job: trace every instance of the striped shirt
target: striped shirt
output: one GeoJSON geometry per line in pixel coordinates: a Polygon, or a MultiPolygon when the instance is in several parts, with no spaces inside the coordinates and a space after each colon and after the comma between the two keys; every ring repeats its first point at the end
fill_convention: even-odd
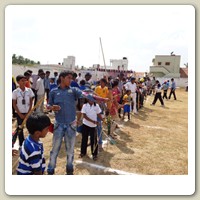
{"type": "Polygon", "coordinates": [[[36,172],[42,171],[42,175],[43,174],[46,166],[45,164],[44,153],[43,145],[41,141],[36,142],[29,135],[25,140],[23,143],[22,148],[20,153],[19,162],[17,170],[17,174],[20,175],[33,175],[35,171],[36,172]]]}

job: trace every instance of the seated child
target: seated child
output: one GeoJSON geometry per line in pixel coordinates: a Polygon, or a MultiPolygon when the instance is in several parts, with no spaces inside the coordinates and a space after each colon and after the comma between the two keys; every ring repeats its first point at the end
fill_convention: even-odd
{"type": "Polygon", "coordinates": [[[17,174],[20,175],[42,175],[44,172],[46,166],[45,165],[44,153],[43,144],[40,140],[40,138],[44,138],[48,132],[50,124],[51,124],[49,117],[47,115],[39,113],[37,113],[29,116],[26,123],[26,128],[28,129],[29,133],[28,137],[24,140],[20,154],[18,167],[17,170],[17,174]]]}

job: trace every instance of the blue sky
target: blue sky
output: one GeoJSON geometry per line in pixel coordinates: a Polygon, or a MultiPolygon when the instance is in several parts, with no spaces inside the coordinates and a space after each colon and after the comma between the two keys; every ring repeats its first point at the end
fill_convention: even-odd
{"type": "Polygon", "coordinates": [[[103,58],[100,49],[100,44],[99,37],[101,37],[106,64],[110,65],[110,59],[121,59],[127,56],[129,63],[129,69],[140,72],[149,71],[149,66],[152,65],[152,60],[155,55],[169,55],[173,50],[176,55],[181,55],[181,66],[188,62],[188,54],[191,35],[192,31],[190,27],[194,10],[192,6],[153,6],[155,5],[138,6],[122,5],[118,6],[114,5],[110,6],[90,6],[84,5],[72,6],[56,5],[51,6],[47,5],[43,6],[26,6],[19,5],[15,6],[8,6],[6,9],[6,15],[9,19],[8,25],[12,26],[10,36],[12,41],[11,48],[13,53],[41,62],[43,64],[53,64],[62,63],[64,58],[71,55],[76,57],[76,65],[88,67],[99,63],[103,66],[103,58]]]}

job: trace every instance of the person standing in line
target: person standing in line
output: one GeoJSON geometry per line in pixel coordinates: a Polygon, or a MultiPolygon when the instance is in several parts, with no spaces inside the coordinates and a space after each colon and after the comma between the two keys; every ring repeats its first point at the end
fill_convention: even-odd
{"type": "Polygon", "coordinates": [[[52,90],[49,95],[49,102],[46,108],[55,111],[55,120],[54,127],[53,140],[52,149],[50,153],[50,158],[47,171],[48,175],[53,175],[55,172],[57,157],[60,150],[63,138],[64,137],[65,146],[66,150],[66,161],[67,159],[66,168],[66,175],[74,175],[74,168],[73,164],[74,158],[74,150],[76,135],[76,99],[80,98],[82,94],[81,90],[75,87],[69,87],[72,80],[73,72],[69,71],[63,71],[59,74],[59,78],[58,80],[60,83],[58,87],[53,89],[52,90]]]}
{"type": "Polygon", "coordinates": [[[32,71],[31,70],[27,70],[30,74],[31,72],[31,88],[35,96],[34,102],[34,106],[35,106],[37,101],[37,97],[36,84],[38,79],[41,72],[44,72],[43,69],[39,69],[38,72],[38,74],[32,74],[32,71]]]}
{"type": "Polygon", "coordinates": [[[49,75],[50,77],[50,71],[46,71],[44,80],[44,84],[46,96],[46,102],[48,103],[49,98],[50,86],[50,80],[49,75]]]}
{"type": "MultiPolygon", "coordinates": [[[[102,78],[100,81],[100,85],[95,88],[95,94],[99,96],[99,97],[106,98],[108,97],[109,91],[107,85],[106,87],[107,82],[106,79],[102,78]]],[[[98,139],[99,151],[102,151],[103,149],[102,144],[103,146],[102,135],[102,124],[100,118],[97,118],[98,123],[97,130],[99,141],[98,139]]],[[[105,110],[106,110],[106,108],[105,103],[101,102],[100,105],[101,110],[102,110],[101,114],[103,115],[105,110]]]]}
{"type": "Polygon", "coordinates": [[[122,119],[124,120],[126,112],[128,115],[128,120],[130,120],[130,110],[131,96],[130,97],[131,93],[131,90],[126,90],[126,93],[123,97],[123,103],[124,107],[123,118],[122,119]]]}
{"type": "Polygon", "coordinates": [[[98,124],[97,117],[98,116],[102,121],[101,110],[98,104],[96,104],[95,100],[92,95],[88,95],[87,98],[87,103],[82,106],[81,112],[83,116],[83,124],[82,133],[81,150],[81,154],[78,156],[81,158],[85,156],[87,152],[88,137],[90,136],[91,153],[92,153],[93,160],[95,161],[97,160],[98,148],[97,135],[96,128],[98,124]]]}
{"type": "Polygon", "coordinates": [[[131,77],[130,82],[127,82],[124,86],[126,90],[131,90],[131,95],[133,106],[133,110],[134,114],[138,114],[136,107],[136,102],[137,104],[136,99],[136,92],[137,86],[135,82],[135,77],[131,77]]]}
{"type": "Polygon", "coordinates": [[[154,99],[151,105],[155,106],[154,105],[156,104],[158,98],[160,100],[161,106],[165,107],[164,106],[164,104],[161,94],[161,86],[158,80],[156,80],[155,87],[155,93],[156,91],[154,98],[154,99]]]}
{"type": "MultiPolygon", "coordinates": [[[[13,91],[12,95],[12,99],[14,110],[15,108],[17,118],[17,122],[18,126],[21,125],[27,114],[31,109],[32,107],[32,103],[34,95],[33,91],[29,88],[26,88],[25,85],[27,80],[25,76],[21,75],[16,76],[16,80],[19,85],[19,87],[13,91]]],[[[21,149],[22,144],[24,140],[24,135],[23,130],[18,134],[19,142],[19,149],[21,149]]]]}
{"type": "MultiPolygon", "coordinates": [[[[44,98],[45,94],[44,81],[45,73],[43,72],[41,72],[39,76],[41,77],[37,80],[36,86],[37,96],[37,101],[38,101],[43,98],[44,98]]],[[[36,107],[36,112],[42,112],[43,114],[44,104],[44,99],[41,104],[37,109],[36,107]]]]}
{"type": "Polygon", "coordinates": [[[169,98],[170,100],[172,93],[174,97],[174,100],[177,100],[175,92],[176,88],[176,84],[174,80],[174,78],[172,78],[171,81],[171,88],[169,98]]]}

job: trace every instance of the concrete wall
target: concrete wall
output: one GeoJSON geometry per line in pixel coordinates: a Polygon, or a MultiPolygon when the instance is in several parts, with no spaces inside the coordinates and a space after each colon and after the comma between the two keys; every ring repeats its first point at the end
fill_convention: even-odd
{"type": "Polygon", "coordinates": [[[179,73],[180,67],[180,56],[163,56],[157,55],[155,56],[154,65],[157,66],[159,61],[160,63],[161,61],[161,66],[163,66],[169,70],[171,72],[175,73],[179,73]],[[166,62],[170,62],[170,65],[166,65],[166,62]]]}
{"type": "Polygon", "coordinates": [[[118,65],[119,67],[120,65],[120,69],[119,70],[128,70],[128,60],[126,59],[118,59],[120,60],[115,59],[111,59],[110,61],[111,65],[108,69],[114,69],[118,70],[118,65]],[[122,68],[122,64],[124,67],[125,68],[122,68]]]}

